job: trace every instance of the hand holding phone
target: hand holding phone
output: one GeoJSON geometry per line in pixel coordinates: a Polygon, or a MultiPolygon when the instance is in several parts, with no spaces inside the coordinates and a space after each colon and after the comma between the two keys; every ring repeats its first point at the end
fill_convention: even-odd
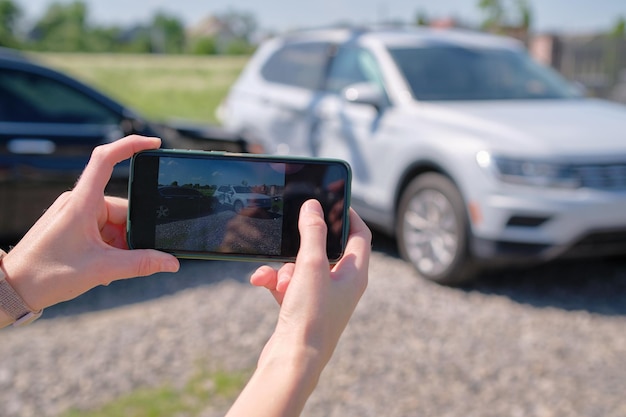
{"type": "Polygon", "coordinates": [[[132,159],[129,188],[128,243],[130,248],[154,248],[185,258],[284,261],[293,261],[299,249],[300,238],[297,226],[300,207],[307,199],[317,199],[323,207],[328,228],[327,250],[329,260],[334,263],[342,256],[347,237],[351,173],[347,162],[331,159],[266,156],[218,153],[198,151],[160,150],[137,153],[132,159]]]}

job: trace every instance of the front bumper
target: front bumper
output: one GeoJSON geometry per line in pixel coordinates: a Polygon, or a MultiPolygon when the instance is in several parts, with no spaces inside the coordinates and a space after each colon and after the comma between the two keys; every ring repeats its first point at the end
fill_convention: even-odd
{"type": "Polygon", "coordinates": [[[485,260],[495,260],[503,262],[522,262],[545,261],[558,258],[567,259],[592,258],[606,256],[626,255],[626,229],[616,230],[592,231],[569,245],[555,245],[536,243],[529,243],[491,240],[474,237],[472,241],[473,254],[478,258],[485,260]]]}
{"type": "Polygon", "coordinates": [[[626,254],[626,192],[604,191],[586,189],[570,190],[540,190],[518,187],[517,189],[511,188],[508,193],[498,193],[484,198],[480,204],[483,219],[480,224],[473,225],[471,247],[474,255],[480,259],[514,260],[547,260],[556,258],[589,257],[622,254],[626,254]]]}

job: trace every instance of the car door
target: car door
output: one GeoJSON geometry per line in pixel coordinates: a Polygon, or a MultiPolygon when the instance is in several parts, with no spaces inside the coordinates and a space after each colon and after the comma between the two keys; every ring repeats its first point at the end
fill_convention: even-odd
{"type": "Polygon", "coordinates": [[[0,67],[0,201],[0,235],[5,237],[22,235],[61,192],[71,188],[84,168],[94,147],[102,143],[115,140],[122,136],[120,125],[122,116],[77,88],[47,74],[38,67],[31,71],[25,64],[21,67],[0,67]]]}
{"type": "Polygon", "coordinates": [[[393,157],[390,148],[393,144],[393,130],[391,121],[394,117],[394,109],[388,105],[388,100],[384,90],[382,73],[374,56],[369,50],[357,46],[347,45],[339,48],[329,68],[326,84],[326,94],[320,99],[315,112],[317,120],[313,134],[313,141],[318,149],[318,156],[342,158],[350,163],[353,172],[352,193],[354,204],[379,205],[384,193],[393,191],[382,188],[386,178],[394,164],[393,157]],[[383,101],[379,107],[373,105],[350,101],[345,96],[347,88],[363,85],[380,90],[380,96],[383,101]]]}
{"type": "Polygon", "coordinates": [[[261,83],[251,83],[248,87],[257,91],[248,91],[248,98],[237,105],[252,107],[241,114],[249,118],[249,124],[254,126],[253,132],[247,132],[252,135],[252,140],[258,139],[262,142],[268,153],[311,156],[314,152],[311,142],[311,133],[313,120],[313,111],[319,98],[323,77],[327,67],[331,46],[329,42],[313,41],[305,42],[288,42],[281,46],[267,59],[260,70],[261,83]]]}

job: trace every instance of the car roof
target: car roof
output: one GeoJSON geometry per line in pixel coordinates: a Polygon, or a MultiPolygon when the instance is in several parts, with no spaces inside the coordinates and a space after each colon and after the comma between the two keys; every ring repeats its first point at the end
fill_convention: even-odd
{"type": "Polygon", "coordinates": [[[136,115],[132,109],[126,107],[97,89],[72,76],[66,74],[39,62],[35,59],[20,51],[8,48],[0,47],[0,68],[12,70],[24,71],[30,73],[37,74],[44,77],[55,80],[71,87],[85,94],[111,108],[118,112],[125,113],[129,115],[136,115]]]}
{"type": "Polygon", "coordinates": [[[0,60],[19,62],[31,62],[29,58],[26,55],[19,51],[14,49],[4,47],[0,47],[0,60]]]}
{"type": "Polygon", "coordinates": [[[367,42],[378,42],[388,48],[414,46],[454,46],[474,48],[523,49],[523,44],[518,40],[508,37],[463,29],[445,29],[422,27],[394,27],[392,28],[330,28],[310,29],[291,32],[283,36],[283,40],[296,42],[313,41],[326,41],[340,43],[361,40],[367,42]]]}

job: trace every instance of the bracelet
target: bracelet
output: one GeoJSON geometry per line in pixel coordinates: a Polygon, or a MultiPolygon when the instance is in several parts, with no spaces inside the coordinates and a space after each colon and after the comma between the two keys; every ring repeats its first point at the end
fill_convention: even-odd
{"type": "MultiPolygon", "coordinates": [[[[13,326],[19,326],[31,323],[42,315],[43,309],[36,311],[32,311],[20,296],[6,280],[6,276],[3,269],[0,266],[0,308],[8,315],[14,319],[13,326]]],[[[6,252],[0,250],[0,264],[6,252]]]]}

